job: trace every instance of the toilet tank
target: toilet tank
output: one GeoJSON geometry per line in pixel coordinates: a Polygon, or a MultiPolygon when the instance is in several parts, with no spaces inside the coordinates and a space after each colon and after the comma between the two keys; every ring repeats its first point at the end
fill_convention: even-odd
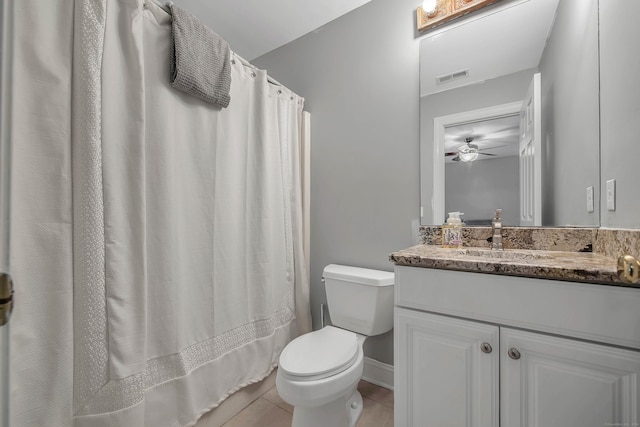
{"type": "Polygon", "coordinates": [[[333,325],[361,334],[369,336],[385,333],[393,328],[394,284],[394,273],[390,272],[332,264],[325,267],[323,274],[327,298],[327,304],[333,325]]]}

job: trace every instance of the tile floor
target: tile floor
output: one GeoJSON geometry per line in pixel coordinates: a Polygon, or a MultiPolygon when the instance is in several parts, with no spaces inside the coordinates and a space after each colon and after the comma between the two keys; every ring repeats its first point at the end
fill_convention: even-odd
{"type": "MultiPolygon", "coordinates": [[[[281,399],[274,387],[229,421],[222,427],[289,427],[291,423],[293,408],[281,399]]],[[[356,427],[393,427],[394,423],[393,416],[394,399],[392,391],[372,384],[365,381],[360,381],[358,388],[363,397],[364,406],[363,413],[356,427]]]]}

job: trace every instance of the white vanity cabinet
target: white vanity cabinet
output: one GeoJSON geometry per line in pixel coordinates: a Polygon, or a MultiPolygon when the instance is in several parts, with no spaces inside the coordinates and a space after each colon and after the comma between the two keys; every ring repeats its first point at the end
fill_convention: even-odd
{"type": "Polygon", "coordinates": [[[395,355],[395,425],[429,427],[493,426],[592,427],[640,425],[640,387],[640,289],[525,278],[396,266],[395,355]]]}
{"type": "Polygon", "coordinates": [[[638,412],[640,393],[638,378],[640,371],[640,352],[566,338],[505,328],[501,328],[500,339],[501,423],[506,426],[637,426],[640,420],[638,412]]]}
{"type": "Polygon", "coordinates": [[[498,426],[499,359],[497,355],[499,348],[499,328],[495,326],[400,308],[396,308],[394,331],[396,345],[394,391],[395,418],[394,426],[471,426],[475,427],[498,426]],[[487,354],[480,349],[483,345],[492,347],[487,354]]]}

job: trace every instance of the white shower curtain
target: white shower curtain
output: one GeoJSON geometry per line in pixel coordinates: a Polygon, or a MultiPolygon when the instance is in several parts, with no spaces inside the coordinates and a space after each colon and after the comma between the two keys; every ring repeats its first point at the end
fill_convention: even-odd
{"type": "Polygon", "coordinates": [[[280,352],[294,334],[309,331],[308,283],[303,251],[299,145],[303,100],[288,89],[268,83],[266,73],[244,66],[234,55],[230,107],[221,111],[171,88],[168,81],[170,17],[154,3],[140,0],[24,0],[13,5],[15,39],[12,107],[13,181],[11,257],[16,287],[16,308],[12,323],[12,363],[11,425],[142,426],[189,426],[206,410],[216,406],[236,389],[266,377],[274,367],[280,352]]]}

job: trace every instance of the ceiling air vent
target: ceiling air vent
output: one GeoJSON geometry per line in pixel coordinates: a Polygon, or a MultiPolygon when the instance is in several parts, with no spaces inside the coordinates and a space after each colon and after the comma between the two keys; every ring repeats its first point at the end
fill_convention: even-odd
{"type": "Polygon", "coordinates": [[[469,70],[467,69],[465,70],[464,70],[436,77],[436,81],[438,85],[441,84],[447,83],[458,79],[464,78],[469,76],[469,70]]]}

